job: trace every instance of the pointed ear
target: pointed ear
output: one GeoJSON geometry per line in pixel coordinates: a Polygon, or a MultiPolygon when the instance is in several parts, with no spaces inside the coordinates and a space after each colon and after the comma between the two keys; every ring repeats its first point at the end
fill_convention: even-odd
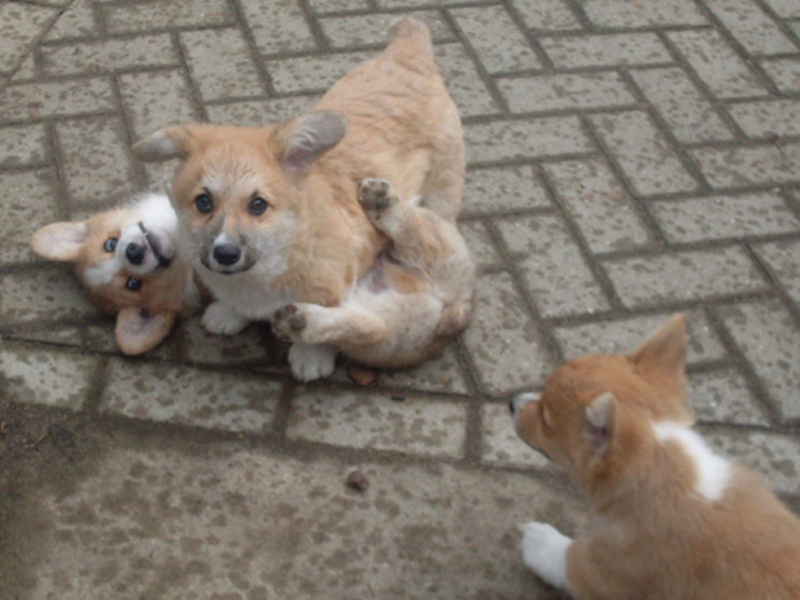
{"type": "Polygon", "coordinates": [[[204,125],[188,123],[179,125],[173,125],[160,129],[133,145],[132,152],[135,158],[144,162],[160,162],[176,158],[184,159],[190,154],[196,142],[197,133],[204,125]]]}
{"type": "Polygon", "coordinates": [[[685,364],[688,346],[685,319],[681,313],[676,313],[652,335],[629,359],[638,367],[640,372],[656,372],[681,385],[685,385],[685,364]]]}
{"type": "Polygon", "coordinates": [[[337,145],[344,136],[347,130],[347,122],[345,116],[338,111],[323,110],[311,112],[292,121],[279,125],[273,133],[272,142],[276,148],[279,159],[286,170],[293,174],[297,174],[303,171],[324,153],[337,145]]]}
{"type": "Polygon", "coordinates": [[[169,333],[176,319],[177,311],[169,310],[154,314],[148,314],[145,310],[134,307],[121,309],[117,315],[115,334],[118,345],[125,355],[135,355],[143,353],[158,345],[169,333]]]}
{"type": "Polygon", "coordinates": [[[585,408],[583,437],[589,444],[594,456],[601,456],[609,446],[611,438],[614,432],[614,422],[617,404],[615,396],[610,392],[605,392],[596,398],[585,408]]]}
{"type": "Polygon", "coordinates": [[[85,222],[56,222],[39,229],[31,238],[31,248],[38,256],[51,260],[73,262],[77,260],[81,248],[88,238],[89,230],[85,222]]]}

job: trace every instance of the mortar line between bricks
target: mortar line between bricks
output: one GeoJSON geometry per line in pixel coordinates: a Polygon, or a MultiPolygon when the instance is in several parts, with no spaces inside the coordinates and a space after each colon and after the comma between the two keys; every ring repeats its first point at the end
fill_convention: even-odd
{"type": "MultiPolygon", "coordinates": [[[[785,24],[787,20],[780,17],[773,9],[770,5],[762,0],[750,0],[753,2],[775,23],[797,48],[797,52],[800,53],[800,35],[797,35],[793,29],[785,24]]],[[[774,55],[770,54],[769,56],[762,56],[761,59],[777,57],[781,57],[780,54],[774,55]]]]}
{"type": "Polygon", "coordinates": [[[131,118],[122,97],[119,81],[117,76],[111,76],[111,87],[114,101],[118,108],[114,115],[121,120],[124,142],[124,152],[130,162],[136,187],[143,190],[149,187],[144,164],[140,161],[135,159],[132,153],[132,147],[135,140],[134,135],[131,118]]]}
{"type": "MultiPolygon", "coordinates": [[[[267,98],[275,96],[275,90],[272,77],[267,67],[266,62],[259,53],[258,47],[251,27],[245,16],[239,0],[228,0],[233,14],[235,18],[239,23],[239,28],[241,32],[259,79],[266,93],[267,98]]],[[[208,102],[207,106],[214,103],[208,102]]]]}
{"type": "Polygon", "coordinates": [[[446,8],[440,11],[446,23],[455,34],[457,42],[460,42],[466,54],[475,67],[479,77],[486,87],[493,101],[500,111],[492,114],[505,115],[509,113],[508,105],[503,96],[498,89],[494,80],[486,69],[477,53],[462,30],[458,26],[456,21],[446,8]]]}
{"type": "Polygon", "coordinates": [[[613,284],[599,261],[596,261],[588,243],[585,239],[578,225],[558,194],[555,186],[544,169],[537,167],[537,174],[553,204],[557,210],[580,254],[584,262],[591,272],[594,279],[600,286],[606,299],[610,304],[612,309],[625,310],[624,304],[614,288],[613,284]]]}
{"type": "Polygon", "coordinates": [[[779,277],[775,276],[771,268],[766,261],[762,260],[759,254],[752,248],[751,244],[743,244],[743,245],[751,260],[762,275],[772,286],[777,293],[777,296],[783,304],[799,328],[800,328],[800,311],[789,293],[784,287],[779,277]]]}
{"type": "MultiPolygon", "coordinates": [[[[185,83],[189,92],[189,102],[201,121],[208,122],[209,120],[207,112],[203,103],[202,95],[194,80],[191,69],[179,32],[172,32],[172,38],[176,49],[180,67],[179,69],[181,78],[185,83]]],[[[162,124],[157,127],[162,127],[167,124],[162,124]]],[[[146,132],[146,136],[153,132],[146,132]]]]}
{"type": "Polygon", "coordinates": [[[66,220],[72,220],[72,209],[68,200],[68,184],[62,157],[60,150],[61,145],[59,135],[57,131],[55,123],[51,121],[45,121],[46,133],[46,138],[50,147],[52,168],[55,174],[56,185],[55,196],[57,211],[60,218],[66,220]]]}
{"type": "Polygon", "coordinates": [[[98,413],[103,394],[108,384],[109,374],[110,355],[101,355],[98,359],[98,364],[93,374],[88,393],[80,411],[88,415],[93,415],[98,413]]]}
{"type": "Polygon", "coordinates": [[[330,44],[319,21],[316,17],[307,0],[296,0],[298,6],[303,14],[306,23],[311,33],[317,44],[317,51],[324,54],[331,50],[330,44]]]}
{"type": "MultiPolygon", "coordinates": [[[[511,0],[504,0],[501,4],[505,9],[510,18],[534,52],[539,62],[542,66],[545,72],[550,72],[554,68],[551,60],[535,35],[532,35],[526,26],[511,0]]],[[[497,72],[492,76],[497,77],[497,72]]]]}
{"type": "Polygon", "coordinates": [[[582,32],[591,34],[596,32],[598,28],[593,23],[584,9],[580,0],[562,0],[575,17],[582,28],[582,32]]]}

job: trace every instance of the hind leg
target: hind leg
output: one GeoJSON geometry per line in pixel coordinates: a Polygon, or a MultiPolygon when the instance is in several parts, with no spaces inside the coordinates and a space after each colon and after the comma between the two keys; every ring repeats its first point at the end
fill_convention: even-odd
{"type": "Polygon", "coordinates": [[[272,321],[272,327],[277,336],[287,341],[300,342],[308,345],[323,344],[339,344],[343,342],[360,345],[369,345],[381,342],[387,335],[386,325],[380,317],[362,307],[348,304],[330,307],[313,304],[298,303],[289,305],[275,312],[272,321]]]}

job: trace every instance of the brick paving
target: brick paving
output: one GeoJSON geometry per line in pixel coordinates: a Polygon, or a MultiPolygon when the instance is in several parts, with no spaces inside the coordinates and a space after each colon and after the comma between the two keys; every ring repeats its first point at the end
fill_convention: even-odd
{"type": "Polygon", "coordinates": [[[537,387],[559,361],[588,351],[629,351],[674,310],[687,313],[690,329],[689,379],[700,428],[720,450],[757,468],[791,505],[800,509],[800,3],[788,0],[33,0],[0,2],[0,182],[4,191],[0,254],[0,597],[19,599],[148,598],[557,598],[521,565],[515,524],[535,518],[574,532],[584,519],[580,498],[558,470],[517,441],[504,405],[512,392],[537,387]],[[182,322],[163,345],[141,358],[120,357],[113,340],[113,324],[88,302],[67,267],[39,261],[27,247],[31,233],[53,220],[80,219],[146,188],[163,189],[173,166],[136,163],[130,144],[167,123],[192,119],[247,125],[271,122],[306,111],[337,78],[382,47],[389,24],[406,12],[426,21],[434,34],[437,61],[464,120],[469,166],[461,226],[480,266],[475,323],[438,359],[413,370],[380,374],[374,387],[354,384],[343,364],[330,380],[303,386],[292,381],[286,366],[286,347],[258,324],[232,339],[208,336],[195,318],[182,322]],[[343,480],[357,466],[371,481],[364,494],[345,489],[343,480]]]}

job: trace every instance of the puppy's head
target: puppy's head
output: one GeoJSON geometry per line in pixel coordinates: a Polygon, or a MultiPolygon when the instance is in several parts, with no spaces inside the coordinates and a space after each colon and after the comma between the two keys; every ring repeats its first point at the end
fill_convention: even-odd
{"type": "Polygon", "coordinates": [[[677,313],[632,355],[589,355],[572,360],[557,368],[548,379],[541,394],[520,394],[510,402],[518,433],[524,441],[534,448],[543,452],[566,470],[575,481],[590,491],[602,483],[611,483],[610,479],[624,474],[627,467],[650,437],[648,422],[668,420],[691,424],[693,417],[686,404],[685,385],[686,330],[683,316],[677,313]]]}
{"type": "Polygon", "coordinates": [[[286,247],[291,241],[297,219],[306,209],[304,184],[315,161],[340,141],[346,132],[346,122],[343,114],[333,111],[314,111],[292,121],[261,129],[192,124],[168,127],[135,144],[133,154],[144,161],[161,161],[179,157],[182,162],[175,175],[171,197],[185,231],[192,263],[198,268],[224,275],[234,275],[254,269],[276,273],[285,268],[286,247]]]}
{"type": "Polygon", "coordinates": [[[36,254],[46,259],[72,263],[79,279],[95,303],[106,312],[117,316],[116,339],[125,354],[139,354],[157,345],[168,333],[184,300],[188,267],[175,259],[177,250],[177,222],[166,197],[148,196],[135,204],[99,214],[85,221],[53,223],[42,228],[32,236],[31,247],[36,254]]]}

